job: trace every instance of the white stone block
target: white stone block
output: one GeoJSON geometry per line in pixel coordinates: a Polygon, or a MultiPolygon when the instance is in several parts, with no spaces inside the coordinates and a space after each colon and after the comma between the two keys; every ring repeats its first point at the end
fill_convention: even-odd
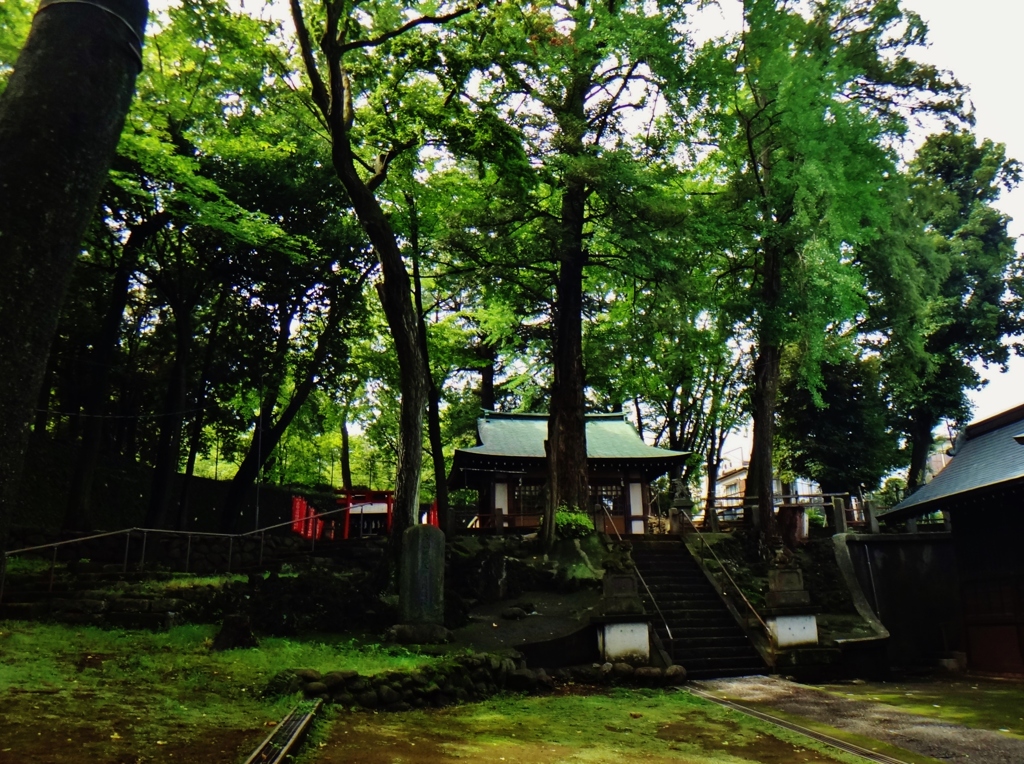
{"type": "Polygon", "coordinates": [[[650,659],[650,647],[649,628],[647,622],[605,623],[598,631],[599,649],[605,661],[612,662],[624,661],[635,664],[648,664],[650,659]]]}
{"type": "Polygon", "coordinates": [[[768,626],[776,646],[782,648],[818,644],[818,632],[815,614],[808,615],[789,615],[773,617],[768,619],[768,626]]]}

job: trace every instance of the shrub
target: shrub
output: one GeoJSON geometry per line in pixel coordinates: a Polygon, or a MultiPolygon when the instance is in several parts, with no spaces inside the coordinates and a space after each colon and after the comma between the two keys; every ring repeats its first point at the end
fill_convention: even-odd
{"type": "Polygon", "coordinates": [[[594,533],[594,526],[590,516],[585,513],[564,508],[560,508],[555,514],[555,532],[557,537],[561,539],[573,539],[584,538],[594,533]]]}

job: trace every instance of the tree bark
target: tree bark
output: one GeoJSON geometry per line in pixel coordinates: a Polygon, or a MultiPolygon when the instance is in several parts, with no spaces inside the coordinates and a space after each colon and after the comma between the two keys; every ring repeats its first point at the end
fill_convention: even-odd
{"type": "Polygon", "coordinates": [[[86,227],[93,213],[132,98],[148,10],[146,0],[106,0],[107,10],[91,4],[54,4],[39,10],[0,102],[0,270],[4,275],[0,292],[0,431],[5,435],[0,441],[0,547],[5,543],[7,526],[17,495],[31,420],[72,266],[86,227]]]}
{"type": "Polygon", "coordinates": [[[480,369],[481,381],[479,392],[480,402],[481,409],[495,411],[495,395],[496,357],[492,348],[482,346],[482,352],[486,353],[487,364],[480,369]]]}
{"type": "Polygon", "coordinates": [[[450,516],[446,466],[440,422],[440,408],[441,392],[430,368],[430,356],[425,313],[422,297],[422,284],[419,265],[420,249],[418,211],[412,193],[406,193],[410,219],[410,242],[413,255],[413,281],[415,306],[419,321],[421,350],[428,369],[427,426],[431,458],[435,482],[435,501],[440,529],[448,536],[454,531],[450,516]]]}
{"type": "MultiPolygon", "coordinates": [[[[782,244],[767,236],[762,246],[760,276],[760,324],[758,328],[756,354],[753,365],[754,384],[751,398],[753,426],[753,442],[744,500],[745,510],[759,532],[763,549],[774,543],[777,535],[774,508],[773,477],[775,418],[780,381],[782,348],[777,338],[778,330],[777,326],[780,296],[782,289],[782,244]]],[[[766,179],[770,173],[762,169],[766,179]]]]}
{"type": "Polygon", "coordinates": [[[399,365],[399,388],[401,392],[400,426],[392,533],[389,542],[390,569],[386,586],[391,587],[397,579],[403,532],[416,523],[419,507],[419,495],[423,450],[423,421],[429,393],[429,370],[420,335],[421,327],[419,317],[414,309],[412,288],[394,231],[373,192],[359,176],[355,168],[355,160],[346,134],[334,131],[332,159],[337,174],[350,197],[355,212],[381,263],[382,280],[376,286],[395,347],[399,365]]]}
{"type": "Polygon", "coordinates": [[[773,468],[774,422],[780,374],[780,349],[769,343],[760,348],[754,362],[753,421],[753,444],[747,478],[745,504],[756,512],[755,522],[763,539],[771,539],[775,534],[773,468]]]}
{"type": "MultiPolygon", "coordinates": [[[[580,511],[590,512],[585,428],[584,373],[582,358],[582,301],[583,251],[568,254],[561,264],[555,309],[553,356],[554,373],[548,427],[549,487],[542,538],[543,547],[550,548],[554,541],[554,513],[561,506],[580,511]]],[[[582,199],[578,211],[582,222],[582,199]]]]}
{"type": "Polygon", "coordinates": [[[709,437],[706,462],[707,482],[707,492],[704,517],[704,526],[711,532],[719,532],[720,528],[716,505],[717,481],[721,463],[721,457],[726,433],[716,432],[709,437]]]}
{"type": "MultiPolygon", "coordinates": [[[[587,256],[584,246],[584,231],[588,191],[586,181],[571,166],[563,182],[560,214],[559,269],[553,313],[553,380],[548,425],[548,495],[541,538],[544,549],[550,549],[555,540],[554,513],[561,506],[586,512],[591,510],[588,480],[584,388],[585,377],[582,352],[583,274],[587,256]]],[[[583,135],[586,128],[585,97],[590,85],[589,75],[577,75],[570,81],[557,118],[564,148],[562,152],[570,162],[584,155],[583,135]]]]}

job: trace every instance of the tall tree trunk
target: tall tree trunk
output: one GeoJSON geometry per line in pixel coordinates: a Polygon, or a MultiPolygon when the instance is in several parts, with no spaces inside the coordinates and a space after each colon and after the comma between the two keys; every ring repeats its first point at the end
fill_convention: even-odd
{"type": "MultiPolygon", "coordinates": [[[[372,175],[366,181],[359,173],[350,135],[353,119],[353,87],[343,62],[344,52],[338,42],[339,25],[349,20],[340,18],[340,6],[326,2],[326,31],[320,39],[328,81],[321,76],[311,38],[304,21],[300,0],[289,0],[305,68],[310,79],[312,99],[324,117],[331,134],[333,167],[348,195],[358,219],[375,251],[381,266],[382,279],[376,286],[396,351],[399,365],[399,387],[401,394],[400,429],[392,533],[390,541],[388,568],[382,568],[379,584],[392,589],[397,581],[403,532],[415,523],[418,510],[423,443],[423,419],[429,392],[429,364],[423,350],[419,317],[414,307],[412,288],[395,232],[374,193],[386,179],[390,161],[414,145],[395,143],[387,153],[381,156],[372,175]]],[[[466,12],[457,10],[453,17],[466,12]]]]}
{"type": "MultiPolygon", "coordinates": [[[[253,440],[229,487],[221,520],[221,532],[233,532],[237,530],[238,523],[248,490],[254,484],[264,463],[280,442],[287,429],[316,386],[321,371],[329,354],[332,337],[339,329],[345,311],[338,287],[334,285],[330,299],[330,305],[325,325],[319,337],[310,362],[304,369],[302,377],[296,381],[292,395],[277,421],[267,427],[267,422],[272,415],[278,399],[279,387],[275,386],[262,400],[253,440]]],[[[283,325],[281,334],[288,335],[287,325],[283,325]]]]}
{"type": "Polygon", "coordinates": [[[146,0],[106,0],[106,9],[96,4],[52,4],[38,11],[0,103],[0,262],[0,433],[0,546],[4,546],[10,516],[16,501],[32,415],[68,283],[68,277],[89,219],[93,215],[134,91],[148,9],[146,0]]]}
{"type": "MultiPolygon", "coordinates": [[[[582,344],[583,275],[586,258],[583,238],[588,193],[585,179],[571,169],[564,180],[560,212],[559,269],[553,313],[553,381],[549,414],[547,451],[549,488],[542,534],[542,546],[549,549],[555,541],[554,512],[562,505],[586,512],[590,511],[587,457],[582,344]]],[[[565,147],[562,152],[571,160],[584,155],[583,133],[586,129],[585,96],[589,88],[589,77],[577,75],[570,81],[558,118],[559,128],[565,147]]]]}
{"type": "Polygon", "coordinates": [[[181,479],[181,488],[179,495],[176,529],[182,531],[187,530],[189,525],[189,510],[194,471],[205,422],[206,396],[205,392],[200,392],[196,407],[189,438],[189,446],[185,469],[181,479]]]}
{"type": "Polygon", "coordinates": [[[343,410],[340,428],[341,440],[341,451],[340,456],[343,488],[347,490],[351,490],[353,486],[351,468],[351,454],[347,421],[349,411],[347,405],[343,410]]]}
{"type": "Polygon", "coordinates": [[[774,492],[773,479],[775,416],[781,373],[781,359],[782,349],[776,336],[781,286],[782,255],[778,243],[767,239],[762,248],[760,325],[757,334],[756,355],[753,364],[754,385],[751,397],[753,426],[753,441],[744,499],[745,512],[758,530],[762,541],[762,550],[774,543],[777,535],[774,510],[774,492]]]}
{"type": "Polygon", "coordinates": [[[749,465],[744,503],[746,508],[754,512],[754,523],[763,539],[770,540],[776,536],[774,508],[773,467],[774,422],[780,375],[780,363],[781,349],[769,342],[761,344],[754,362],[753,421],[753,443],[749,465]]]}
{"type": "Polygon", "coordinates": [[[164,410],[160,420],[160,431],[156,456],[154,465],[149,507],[146,518],[146,527],[164,529],[168,524],[168,510],[174,499],[174,484],[178,471],[181,453],[181,438],[187,394],[187,384],[192,342],[192,321],[180,315],[176,322],[177,346],[164,403],[164,410]]]}
{"type": "Polygon", "coordinates": [[[389,581],[381,583],[391,587],[397,579],[403,532],[416,523],[419,507],[419,494],[423,452],[423,421],[429,393],[429,365],[423,351],[420,320],[414,308],[412,288],[394,231],[373,192],[359,177],[347,135],[336,132],[333,137],[333,162],[336,172],[349,195],[358,218],[377,254],[383,278],[376,286],[396,351],[399,367],[399,387],[401,394],[400,424],[392,533],[389,543],[390,568],[387,572],[389,581]]]}
{"type": "Polygon", "coordinates": [[[103,415],[105,411],[104,402],[107,397],[111,367],[120,333],[124,312],[128,302],[131,279],[138,265],[138,256],[142,246],[171,219],[168,213],[161,212],[133,228],[121,252],[111,285],[106,308],[99,332],[95,340],[88,370],[84,376],[83,409],[84,416],[83,429],[65,511],[64,528],[86,530],[92,528],[91,494],[105,426],[103,415]]]}
{"type": "Polygon", "coordinates": [[[479,350],[482,354],[486,353],[487,364],[480,368],[481,382],[479,392],[481,410],[495,411],[495,397],[496,355],[492,347],[481,345],[479,350]]]}
{"type": "Polygon", "coordinates": [[[934,439],[933,431],[937,423],[934,418],[919,410],[914,410],[910,430],[911,456],[907,484],[908,495],[925,483],[927,465],[934,439]]]}
{"type": "Polygon", "coordinates": [[[717,481],[721,463],[721,456],[725,438],[725,433],[720,435],[716,432],[709,437],[706,460],[707,484],[707,493],[705,505],[704,524],[707,529],[712,532],[719,532],[720,528],[716,505],[717,481]]]}
{"type": "Polygon", "coordinates": [[[414,299],[419,322],[421,350],[428,369],[427,424],[429,443],[435,483],[435,499],[440,527],[448,537],[453,533],[453,527],[450,516],[446,466],[440,422],[440,390],[432,372],[429,361],[430,357],[425,313],[422,297],[422,284],[419,265],[420,259],[419,221],[415,198],[408,191],[405,195],[409,210],[410,224],[410,243],[413,256],[413,277],[414,299]]]}

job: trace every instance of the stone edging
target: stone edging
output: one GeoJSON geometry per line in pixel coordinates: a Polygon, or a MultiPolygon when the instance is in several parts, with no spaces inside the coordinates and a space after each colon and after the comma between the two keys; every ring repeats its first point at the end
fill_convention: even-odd
{"type": "Polygon", "coordinates": [[[316,698],[354,709],[392,711],[396,712],[425,707],[441,707],[463,702],[478,701],[506,691],[533,694],[553,691],[558,683],[609,684],[650,687],[679,685],[685,681],[686,672],[680,665],[664,670],[653,667],[634,668],[628,664],[607,664],[557,669],[551,676],[543,669],[528,669],[522,659],[479,653],[459,657],[447,663],[425,667],[409,672],[393,672],[365,677],[354,671],[335,671],[324,673],[311,669],[289,669],[278,673],[268,684],[264,694],[271,696],[301,693],[308,698],[316,698]]]}

